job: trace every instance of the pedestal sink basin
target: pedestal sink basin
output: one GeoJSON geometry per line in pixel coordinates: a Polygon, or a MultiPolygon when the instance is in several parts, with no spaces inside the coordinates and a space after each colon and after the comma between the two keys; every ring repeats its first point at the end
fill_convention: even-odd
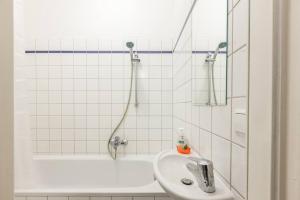
{"type": "Polygon", "coordinates": [[[193,156],[198,156],[194,154],[188,155],[184,155],[180,154],[175,151],[171,150],[172,151],[164,151],[158,154],[154,160],[153,164],[154,168],[154,174],[156,178],[164,190],[172,197],[177,200],[234,200],[232,193],[230,191],[215,173],[215,185],[216,191],[213,193],[207,193],[203,191],[199,188],[198,184],[193,174],[187,169],[186,164],[192,162],[186,157],[193,156]],[[186,185],[181,182],[183,178],[190,180],[194,183],[190,185],[186,185]]]}

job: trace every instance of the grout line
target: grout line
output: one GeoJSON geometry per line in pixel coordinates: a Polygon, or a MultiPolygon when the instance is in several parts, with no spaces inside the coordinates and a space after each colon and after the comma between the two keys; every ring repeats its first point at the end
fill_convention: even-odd
{"type": "MultiPolygon", "coordinates": [[[[160,79],[160,77],[156,78],[157,77],[151,78],[151,77],[149,78],[137,78],[143,80],[143,79],[158,80],[160,79]]],[[[67,80],[80,80],[85,78],[64,78],[67,80]]],[[[120,78],[102,78],[105,80],[111,80],[109,79],[118,80],[122,78],[120,78]]],[[[58,78],[48,78],[51,80],[55,80],[58,78]]],[[[88,78],[92,80],[96,80],[98,78],[88,78]]],[[[29,80],[32,79],[30,80],[35,80],[35,78],[29,78],[29,80]]],[[[39,79],[43,80],[43,78],[36,78],[39,79]]],[[[126,79],[130,80],[130,78],[123,78],[126,79]]],[[[158,66],[154,66],[153,64],[153,67],[160,67],[158,66]]],[[[121,90],[114,90],[117,91],[123,91],[121,90]]],[[[114,66],[119,66],[117,65],[111,65],[114,66]]],[[[166,79],[170,79],[172,78],[168,78],[166,79]]],[[[45,67],[47,67],[46,64],[45,67]]],[[[94,90],[89,90],[92,91],[94,90]]],[[[75,66],[77,66],[76,64],[75,66]]],[[[66,91],[68,91],[67,89],[66,91]]],[[[105,91],[104,89],[103,91],[105,91]]]]}
{"type": "MultiPolygon", "coordinates": [[[[150,81],[149,77],[146,78],[148,79],[147,82],[148,82],[147,91],[148,95],[147,93],[148,100],[147,113],[148,122],[147,127],[147,132],[148,148],[147,146],[148,150],[148,154],[150,154],[150,127],[149,129],[150,125],[150,81]]],[[[147,59],[148,57],[148,61],[147,65],[148,63],[147,69],[148,75],[150,74],[150,70],[148,66],[151,66],[151,58],[148,54],[147,59]]],[[[151,42],[152,41],[148,40],[147,48],[150,49],[150,46],[151,42]]]]}
{"type": "MultiPolygon", "coordinates": [[[[171,110],[172,124],[172,135],[171,140],[172,148],[170,149],[173,149],[175,144],[174,143],[174,87],[173,89],[174,83],[174,74],[173,76],[174,72],[173,74],[174,68],[174,54],[172,54],[172,71],[171,69],[172,80],[171,84],[172,94],[171,93],[172,97],[172,104],[171,108],[172,112],[171,110]]],[[[174,42],[172,39],[172,47],[174,42]]]]}
{"type": "MultiPolygon", "coordinates": [[[[249,126],[249,118],[250,106],[249,102],[250,88],[250,56],[251,52],[250,49],[251,41],[250,37],[251,25],[250,20],[251,22],[250,15],[251,11],[252,13],[250,0],[247,0],[248,12],[248,16],[247,14],[248,19],[247,21],[248,25],[248,29],[247,40],[248,43],[247,48],[247,74],[248,72],[247,81],[247,95],[246,100],[247,118],[247,124],[246,126],[247,130],[246,143],[247,146],[246,151],[246,161],[247,165],[246,170],[246,191],[245,198],[248,199],[249,197],[249,153],[249,137],[250,133],[249,126]]],[[[271,185],[274,186],[274,183],[271,185]]],[[[275,195],[270,195],[273,196],[275,195]]]]}
{"type": "Polygon", "coordinates": [[[231,8],[232,12],[234,8],[239,4],[241,0],[237,0],[237,2],[235,2],[235,5],[232,1],[232,10],[231,8]]]}
{"type": "Polygon", "coordinates": [[[244,200],[247,198],[243,196],[245,195],[242,195],[232,184],[231,186],[231,190],[234,190],[239,196],[243,198],[243,200],[244,200]]]}
{"type": "MultiPolygon", "coordinates": [[[[161,98],[160,101],[161,99],[160,106],[160,122],[161,120],[160,127],[160,138],[161,142],[160,143],[161,146],[160,151],[162,151],[163,147],[163,141],[162,143],[163,135],[163,129],[162,131],[163,123],[162,110],[163,94],[163,90],[162,86],[163,82],[163,73],[162,68],[161,66],[160,68],[160,94],[161,98]]],[[[160,54],[160,63],[162,67],[162,55],[162,54],[160,54]]],[[[162,40],[161,42],[160,40],[161,49],[162,51],[163,45],[162,40]]]]}
{"type": "Polygon", "coordinates": [[[176,90],[177,90],[184,86],[189,85],[187,84],[192,82],[192,79],[187,79],[189,80],[186,80],[182,83],[181,84],[176,86],[175,89],[176,90]]]}
{"type": "MultiPolygon", "coordinates": [[[[110,59],[110,100],[111,98],[110,107],[110,134],[112,134],[112,132],[114,129],[113,125],[112,110],[112,106],[113,96],[112,92],[113,84],[112,86],[113,81],[112,76],[112,40],[110,40],[110,55],[109,53],[110,59]]],[[[119,152],[115,152],[116,154],[119,152]]]]}
{"type": "Polygon", "coordinates": [[[220,171],[217,170],[219,169],[214,168],[214,172],[215,170],[217,172],[220,177],[221,175],[221,179],[225,181],[229,186],[230,187],[231,187],[231,183],[230,183],[228,179],[227,181],[227,177],[226,179],[220,171]]]}
{"type": "MultiPolygon", "coordinates": [[[[60,54],[59,58],[60,62],[59,60],[60,66],[60,131],[61,147],[61,155],[63,152],[63,144],[62,140],[63,136],[62,128],[63,126],[62,127],[63,122],[62,117],[62,77],[63,79],[62,74],[63,74],[62,71],[63,73],[62,66],[62,57],[60,54]]],[[[62,47],[62,40],[61,39],[59,40],[60,50],[62,47]]]]}
{"type": "MultiPolygon", "coordinates": [[[[97,121],[98,125],[97,132],[98,141],[97,139],[98,145],[97,150],[98,152],[97,153],[101,154],[101,146],[100,139],[101,135],[100,130],[101,125],[100,122],[100,106],[99,101],[100,103],[99,96],[99,92],[98,92],[97,91],[97,121]]],[[[101,81],[100,76],[100,56],[98,53],[97,58],[97,78],[98,76],[97,85],[97,90],[100,91],[99,85],[101,84],[100,79],[101,81]]],[[[100,46],[99,42],[100,43],[99,39],[97,39],[97,49],[99,52],[100,46]]]]}
{"type": "MultiPolygon", "coordinates": [[[[85,105],[86,110],[86,114],[85,118],[86,122],[85,129],[85,140],[86,138],[85,147],[85,151],[86,151],[85,153],[89,152],[88,151],[87,133],[88,123],[88,66],[87,68],[88,64],[88,60],[87,53],[85,53],[85,62],[86,78],[86,107],[85,105]]],[[[87,40],[85,40],[85,51],[87,51],[87,40]]]]}
{"type": "MultiPolygon", "coordinates": [[[[123,82],[122,89],[123,89],[122,94],[122,102],[123,102],[121,107],[122,107],[123,110],[125,110],[126,103],[125,105],[126,99],[126,95],[125,91],[126,91],[125,85],[126,83],[125,79],[126,75],[124,74],[125,68],[124,70],[125,63],[124,56],[123,54],[123,59],[122,64],[123,62],[123,69],[122,67],[123,72],[122,77],[122,84],[123,82]]],[[[122,123],[120,128],[119,131],[122,132],[123,138],[126,138],[127,133],[126,133],[124,128],[124,124],[122,123]]],[[[121,115],[122,114],[118,115],[121,116],[121,115]]],[[[124,50],[124,47],[123,48],[124,50]]],[[[112,114],[113,116],[113,113],[112,114]]]]}
{"type": "MultiPolygon", "coordinates": [[[[238,52],[239,52],[247,46],[248,46],[248,44],[244,44],[237,48],[238,49],[233,50],[233,43],[232,46],[232,52],[226,56],[229,57],[234,55],[238,52]]],[[[233,36],[232,37],[233,39],[233,36]]]]}
{"type": "MultiPolygon", "coordinates": [[[[90,92],[98,92],[100,91],[105,92],[109,92],[112,90],[88,90],[90,92]]],[[[30,90],[28,91],[35,92],[46,92],[49,90],[30,90]]],[[[130,90],[113,90],[111,91],[118,92],[126,92],[130,90]]],[[[157,90],[158,89],[154,90],[150,90],[150,92],[159,92],[162,90],[157,90]]],[[[50,92],[58,92],[61,90],[50,90],[50,92]]],[[[77,92],[84,92],[87,90],[75,90],[77,92]]],[[[72,92],[73,90],[62,90],[65,92],[72,92]]],[[[149,90],[137,90],[140,92],[146,92],[149,90]]],[[[247,97],[245,96],[235,96],[235,98],[243,97],[247,97]]],[[[148,79],[151,80],[161,80],[159,79],[148,79]]],[[[169,92],[172,90],[163,90],[165,91],[169,91],[169,92]]],[[[67,80],[73,80],[73,79],[64,79],[67,80]]],[[[98,80],[96,79],[88,79],[91,80],[98,80]]],[[[89,103],[92,104],[96,104],[94,103],[89,103]]],[[[118,103],[114,103],[114,104],[118,104],[118,103]]],[[[123,104],[121,103],[119,103],[119,104],[123,104]]],[[[55,80],[57,79],[52,79],[55,80]]],[[[74,81],[75,80],[77,79],[74,79],[74,81]]],[[[110,79],[113,80],[115,79],[110,79]]],[[[42,104],[44,103],[39,103],[42,104]]],[[[41,80],[43,80],[42,78],[41,80]]],[[[129,78],[128,80],[130,80],[129,78]]],[[[146,78],[145,80],[147,80],[146,78]]],[[[143,102],[142,103],[143,105],[143,102]]]]}
{"type": "MultiPolygon", "coordinates": [[[[189,106],[190,118],[191,123],[193,121],[192,108],[192,104],[190,103],[188,104],[189,106]]],[[[193,66],[193,57],[192,50],[189,56],[191,61],[190,66],[193,66]]],[[[193,88],[192,87],[192,83],[191,81],[190,88],[190,95],[191,101],[192,103],[192,94],[193,96],[192,92],[193,88]]],[[[192,138],[193,134],[193,127],[194,126],[190,125],[190,138],[192,138]]],[[[190,44],[191,46],[190,45],[191,49],[193,45],[192,40],[192,28],[191,31],[191,37],[190,44]]],[[[190,67],[190,72],[191,78],[192,80],[192,67],[190,67]]],[[[191,25],[192,23],[192,16],[191,18],[191,25]]]]}
{"type": "MultiPolygon", "coordinates": [[[[34,57],[35,55],[34,59],[35,71],[35,88],[38,89],[37,74],[37,56],[35,53],[34,57]]],[[[37,115],[38,110],[37,105],[38,99],[38,95],[35,91],[34,95],[35,93],[35,112],[37,115]]],[[[38,153],[38,144],[36,141],[35,146],[34,152],[37,153],[38,153]]],[[[35,127],[38,127],[38,118],[36,115],[35,120],[35,127]]],[[[37,41],[35,38],[35,50],[37,47],[37,41]]],[[[37,131],[37,129],[35,133],[36,139],[38,138],[37,131]]]]}
{"type": "MultiPolygon", "coordinates": [[[[111,66],[114,67],[121,67],[123,66],[117,63],[113,63],[111,66]]],[[[63,65],[66,67],[72,67],[73,65],[67,63],[63,65]]],[[[161,65],[154,64],[150,66],[148,67],[160,67],[161,65]]],[[[88,67],[95,67],[99,65],[93,64],[89,64],[88,67]]],[[[55,67],[60,66],[59,64],[52,64],[51,67],[55,67]]],[[[172,67],[171,65],[165,64],[167,65],[163,65],[162,67],[172,67]]],[[[47,67],[47,65],[45,64],[39,64],[39,66],[43,67],[43,66],[47,67]]],[[[30,67],[33,65],[24,65],[24,67],[30,67]]],[[[83,66],[78,64],[76,64],[73,66],[83,66]]],[[[112,77],[112,79],[118,79],[120,78],[116,78],[112,77]]],[[[106,66],[110,66],[111,65],[106,64],[106,66]]],[[[152,54],[146,54],[149,55],[154,55],[152,54]]],[[[106,79],[110,79],[108,78],[103,78],[106,79]]],[[[100,53],[99,57],[101,55],[100,53]]],[[[130,79],[129,76],[128,79],[130,79]]]]}
{"type": "MultiPolygon", "coordinates": [[[[135,107],[135,152],[136,156],[138,152],[137,151],[137,125],[138,121],[137,123],[138,117],[137,118],[138,114],[138,109],[139,108],[135,107]]],[[[135,77],[137,80],[135,80],[136,85],[135,86],[136,91],[138,91],[138,81],[137,77],[138,78],[139,63],[135,63],[135,73],[136,73],[135,77]]],[[[135,98],[139,100],[138,96],[138,92],[135,93],[136,97],[135,98]]],[[[136,45],[136,49],[138,49],[138,43],[136,39],[137,47],[136,45]]]]}
{"type": "Polygon", "coordinates": [[[232,146],[233,142],[232,137],[232,100],[230,97],[230,143],[231,141],[230,148],[230,172],[229,170],[230,178],[229,176],[230,187],[232,187],[232,146]]]}
{"type": "MultiPolygon", "coordinates": [[[[74,140],[70,139],[66,139],[62,141],[87,141],[84,139],[80,139],[76,140],[78,139],[74,140]]],[[[150,141],[168,141],[168,139],[162,139],[164,140],[158,139],[151,139],[150,141]]],[[[127,141],[147,141],[149,140],[138,140],[130,139],[127,141]]],[[[40,140],[32,140],[35,141],[50,141],[46,139],[42,139],[40,140]]],[[[232,143],[242,148],[246,148],[242,146],[234,143],[232,143]]],[[[50,140],[53,141],[61,141],[58,139],[52,139],[54,140],[50,140]]],[[[94,141],[96,140],[90,139],[86,140],[89,141],[94,141]]],[[[102,140],[102,139],[99,141],[108,141],[106,140],[102,140]]],[[[163,129],[166,130],[171,130],[169,129],[163,129]]],[[[54,151],[53,153],[55,153],[54,151]]]]}
{"type": "MultiPolygon", "coordinates": [[[[232,16],[230,19],[227,20],[231,20],[231,25],[232,23],[231,30],[227,32],[232,34],[230,35],[231,39],[231,47],[232,51],[230,59],[231,59],[231,64],[230,85],[230,97],[231,95],[230,102],[231,107],[230,110],[231,110],[230,115],[230,121],[231,119],[230,128],[230,139],[231,143],[230,148],[230,186],[232,189],[232,143],[234,143],[232,137],[232,120],[233,122],[232,116],[233,118],[232,111],[233,111],[232,108],[233,88],[233,57],[238,50],[239,52],[239,49],[236,51],[233,50],[233,40],[234,36],[233,34],[233,30],[234,24],[233,26],[234,20],[234,12],[233,14],[234,5],[233,5],[232,6],[232,10],[231,8],[232,16]]],[[[229,69],[228,65],[228,61],[229,57],[228,56],[226,61],[227,65],[227,70],[229,69]]],[[[228,85],[228,80],[227,81],[226,81],[228,85]]],[[[228,76],[227,75],[227,80],[228,78],[228,76]]],[[[233,1],[232,3],[233,4],[233,1]]]]}
{"type": "MultiPolygon", "coordinates": [[[[162,116],[166,117],[170,115],[167,114],[161,115],[156,114],[154,115],[148,115],[154,117],[156,116],[157,117],[162,116]]],[[[54,116],[52,117],[56,116],[56,117],[61,115],[30,115],[33,116],[54,116]]],[[[102,116],[122,116],[120,115],[114,114],[116,115],[99,115],[102,116]]],[[[142,114],[144,115],[138,114],[139,117],[146,116],[147,116],[147,114],[142,114]]],[[[152,104],[155,105],[161,105],[157,103],[154,103],[156,104],[152,104]]],[[[123,105],[121,104],[111,104],[114,105],[123,105]]],[[[129,115],[127,116],[136,116],[131,114],[129,115]]],[[[86,116],[84,115],[75,115],[78,116],[86,116]]],[[[48,129],[46,128],[37,128],[40,129],[48,129]]],[[[64,115],[67,116],[74,116],[72,115],[64,115]]],[[[244,116],[246,115],[244,114],[239,114],[244,116]]],[[[178,102],[181,103],[187,103],[185,102],[178,102]]],[[[48,105],[46,104],[39,104],[42,105],[48,105]]],[[[96,115],[89,115],[92,116],[98,116],[96,115]]],[[[90,129],[96,129],[94,128],[87,128],[90,129]]],[[[95,105],[93,104],[87,104],[90,105],[95,105]]],[[[149,104],[143,104],[146,105],[151,105],[149,104]]],[[[35,128],[30,128],[33,129],[37,129],[35,128]]],[[[69,129],[67,128],[62,128],[65,129],[69,129]]],[[[163,105],[167,105],[169,104],[165,104],[163,105]]],[[[66,105],[68,105],[67,103],[66,105]]],[[[105,103],[104,105],[106,105],[105,103]]],[[[155,129],[154,127],[153,129],[155,129]]]]}
{"type": "Polygon", "coordinates": [[[211,160],[213,160],[213,135],[212,131],[213,123],[213,114],[212,107],[210,107],[210,123],[211,121],[210,126],[210,132],[209,130],[210,134],[211,140],[210,138],[211,146],[210,144],[211,150],[211,160]]]}
{"type": "MultiPolygon", "coordinates": [[[[192,50],[191,53],[190,58],[191,62],[190,73],[191,77],[189,78],[191,78],[190,91],[191,98],[190,109],[190,119],[192,123],[193,121],[193,114],[192,110],[193,90],[193,86],[192,82],[193,76],[193,52],[192,50]]],[[[191,51],[193,48],[193,27],[191,24],[191,38],[190,43],[191,51]]],[[[192,124],[191,128],[190,141],[192,141],[193,133],[194,128],[192,124]]],[[[192,25],[193,23],[193,16],[191,16],[191,23],[192,25]]],[[[199,143],[198,146],[200,145],[199,143]]]]}
{"type": "MultiPolygon", "coordinates": [[[[76,125],[76,116],[73,116],[73,140],[74,138],[73,147],[73,152],[75,155],[76,151],[76,133],[75,129],[76,125]]],[[[75,60],[74,62],[75,57],[74,59],[74,53],[72,55],[72,59],[73,69],[74,71],[75,60]]],[[[74,52],[75,47],[74,42],[75,44],[74,37],[72,41],[73,50],[74,52]]],[[[76,102],[75,101],[75,96],[73,92],[73,102],[76,102]]],[[[64,79],[64,75],[62,74],[63,79],[64,79]]],[[[73,103],[73,107],[74,107],[74,103],[73,103]]],[[[73,82],[74,84],[74,79],[73,82]]],[[[62,86],[63,88],[63,83],[62,86]]],[[[65,116],[64,114],[63,116],[65,116]]]]}
{"type": "MultiPolygon", "coordinates": [[[[48,65],[47,70],[47,80],[48,96],[47,94],[48,98],[48,105],[47,109],[48,119],[48,137],[49,141],[48,144],[49,146],[48,149],[49,154],[51,150],[50,149],[50,126],[49,111],[50,106],[49,101],[50,101],[49,99],[50,97],[49,86],[50,88],[49,83],[49,54],[47,54],[47,61],[48,65]]],[[[48,48],[49,50],[49,39],[47,43],[48,48]]]]}

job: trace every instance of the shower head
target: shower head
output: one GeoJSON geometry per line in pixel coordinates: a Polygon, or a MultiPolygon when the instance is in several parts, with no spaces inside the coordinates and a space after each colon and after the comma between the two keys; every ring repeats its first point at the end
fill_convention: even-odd
{"type": "Polygon", "coordinates": [[[131,42],[126,42],[126,45],[129,49],[130,56],[131,60],[131,62],[135,62],[139,63],[140,61],[140,59],[138,57],[137,52],[135,52],[133,51],[134,43],[130,41],[131,42]]]}
{"type": "Polygon", "coordinates": [[[219,42],[218,48],[221,48],[219,49],[227,47],[227,42],[221,42],[220,44],[219,42]]]}
{"type": "Polygon", "coordinates": [[[126,46],[130,49],[132,49],[134,45],[134,43],[132,42],[126,42],[126,46]]]}
{"type": "Polygon", "coordinates": [[[213,60],[215,60],[217,56],[220,51],[220,49],[227,47],[227,42],[221,42],[217,45],[219,46],[217,47],[213,56],[213,60]]]}

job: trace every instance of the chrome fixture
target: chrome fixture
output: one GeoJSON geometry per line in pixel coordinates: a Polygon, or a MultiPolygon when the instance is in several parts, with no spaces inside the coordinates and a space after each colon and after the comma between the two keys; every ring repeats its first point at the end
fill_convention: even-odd
{"type": "Polygon", "coordinates": [[[115,155],[113,156],[116,158],[117,151],[118,147],[122,145],[123,146],[124,146],[128,145],[128,141],[129,140],[125,139],[120,140],[122,139],[118,136],[114,136],[110,141],[110,144],[114,150],[115,155]]]}
{"type": "Polygon", "coordinates": [[[208,105],[211,105],[211,85],[212,83],[212,87],[214,100],[215,105],[219,104],[218,103],[216,96],[215,84],[214,71],[215,63],[217,56],[222,48],[228,47],[227,46],[227,42],[223,42],[219,43],[215,51],[214,50],[214,54],[211,54],[209,51],[206,57],[205,62],[208,63],[209,67],[208,76],[212,78],[208,78],[208,86],[209,94],[208,101],[208,105]],[[211,63],[211,67],[210,65],[211,63]]]}
{"type": "Polygon", "coordinates": [[[190,179],[186,178],[182,178],[181,181],[184,185],[193,185],[193,181],[190,179]]]}
{"type": "Polygon", "coordinates": [[[208,57],[206,58],[206,62],[215,62],[216,60],[216,58],[219,53],[221,49],[227,47],[227,42],[222,42],[220,43],[219,43],[215,51],[214,50],[214,54],[212,54],[208,53],[208,57]]]}
{"type": "Polygon", "coordinates": [[[138,76],[137,69],[137,64],[140,63],[140,60],[138,56],[137,52],[133,52],[134,43],[132,42],[128,42],[127,41],[126,46],[129,48],[130,52],[131,65],[134,65],[135,63],[135,71],[134,69],[135,73],[135,104],[134,104],[136,108],[138,105],[138,97],[137,90],[138,84],[137,80],[138,80],[137,74],[138,76]]]}
{"type": "Polygon", "coordinates": [[[195,163],[188,163],[186,166],[190,172],[194,175],[197,181],[199,186],[204,192],[211,193],[215,192],[214,176],[213,169],[213,164],[210,160],[199,158],[193,157],[189,157],[188,159],[195,163]]]}
{"type": "MultiPolygon", "coordinates": [[[[128,142],[126,139],[121,140],[119,136],[114,136],[126,117],[130,104],[132,93],[133,82],[134,66],[138,66],[136,65],[141,61],[138,57],[137,52],[133,52],[134,43],[132,42],[127,42],[126,45],[129,48],[130,52],[131,72],[130,86],[129,90],[129,94],[126,107],[120,120],[112,132],[108,140],[107,145],[108,151],[111,157],[115,160],[117,156],[117,148],[121,145],[127,146],[128,142]],[[113,155],[112,149],[114,149],[114,153],[113,155]]],[[[135,74],[135,104],[136,108],[138,106],[137,91],[137,69],[136,67],[135,74]]]]}

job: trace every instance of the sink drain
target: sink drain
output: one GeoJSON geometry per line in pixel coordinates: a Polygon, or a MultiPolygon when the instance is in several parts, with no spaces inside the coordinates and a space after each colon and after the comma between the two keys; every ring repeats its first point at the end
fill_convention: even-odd
{"type": "Polygon", "coordinates": [[[193,183],[194,182],[190,179],[186,178],[182,178],[181,181],[184,185],[192,185],[193,183]]]}

